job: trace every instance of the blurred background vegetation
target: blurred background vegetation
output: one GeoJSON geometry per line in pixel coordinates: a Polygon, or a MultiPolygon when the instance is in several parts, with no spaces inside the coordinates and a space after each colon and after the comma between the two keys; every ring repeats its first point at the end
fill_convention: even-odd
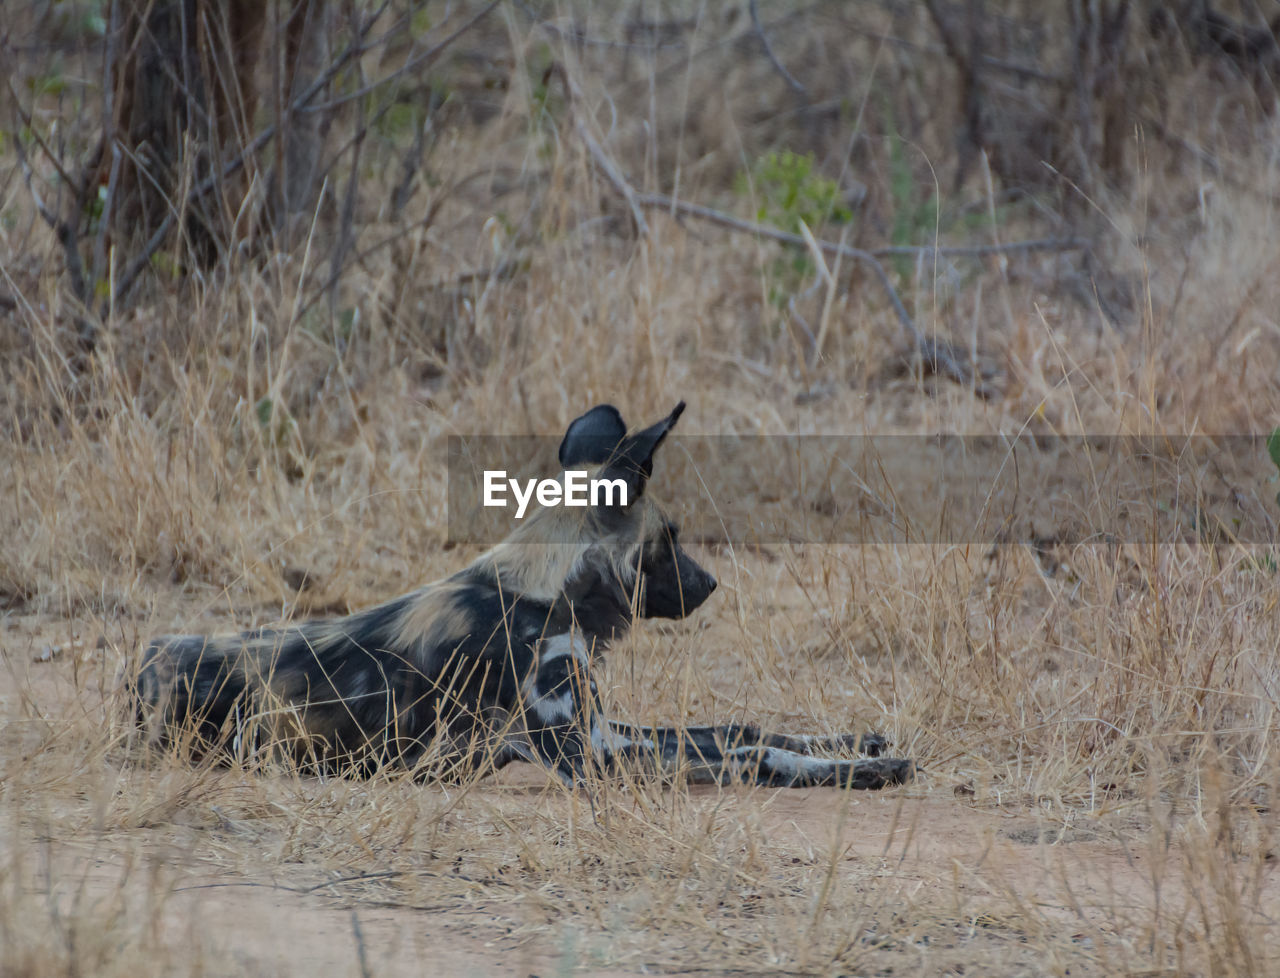
{"type": "MultiPolygon", "coordinates": [[[[304,311],[327,307],[325,329],[349,334],[361,317],[359,267],[402,254],[428,230],[441,290],[427,318],[446,365],[454,310],[440,307],[462,277],[528,275],[530,253],[588,219],[616,238],[647,232],[646,210],[677,212],[676,200],[708,205],[784,232],[808,231],[858,249],[899,248],[890,265],[899,289],[923,258],[945,302],[972,279],[972,261],[941,268],[929,245],[996,245],[1023,234],[1072,253],[1054,266],[1052,288],[1115,322],[1134,316],[1133,260],[1116,261],[1116,235],[1173,234],[1206,181],[1250,184],[1248,148],[1271,119],[1279,54],[1274,29],[1280,16],[1266,4],[1085,0],[1046,5],[1015,0],[906,0],[555,3],[160,0],[14,2],[7,4],[0,51],[8,86],[0,132],[8,283],[0,300],[11,313],[40,277],[56,271],[64,309],[58,324],[87,351],[122,316],[162,293],[209,283],[305,250],[304,311]],[[565,214],[566,163],[581,154],[599,187],[589,213],[565,214]],[[1140,227],[1119,229],[1135,196],[1141,196],[1140,227]],[[48,255],[36,243],[50,232],[60,247],[48,255]]],[[[792,300],[814,281],[813,250],[800,246],[766,267],[768,297],[786,329],[810,330],[792,300]]]]}
{"type": "MultiPolygon", "coordinates": [[[[60,457],[91,483],[121,485],[120,472],[150,486],[143,523],[131,522],[132,496],[96,501],[109,565],[240,580],[247,543],[227,540],[227,522],[330,514],[413,527],[420,543],[440,540],[442,441],[450,431],[554,431],[590,401],[616,400],[648,412],[699,389],[704,431],[1271,431],[1280,337],[1267,310],[1274,300],[1277,12],[1274,4],[1081,0],[1050,5],[1014,0],[794,0],[586,2],[13,0],[0,27],[5,86],[0,121],[0,394],[14,456],[60,457]],[[181,489],[172,482],[175,451],[191,465],[181,489]],[[232,485],[253,498],[226,518],[232,485]]],[[[24,592],[39,551],[14,544],[9,575],[24,592]]]]}

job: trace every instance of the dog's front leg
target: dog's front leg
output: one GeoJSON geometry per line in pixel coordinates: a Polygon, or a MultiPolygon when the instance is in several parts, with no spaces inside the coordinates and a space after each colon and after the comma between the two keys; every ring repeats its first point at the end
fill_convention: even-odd
{"type": "Polygon", "coordinates": [[[755,783],[764,785],[798,787],[827,785],[869,789],[888,787],[913,780],[915,764],[907,759],[882,757],[854,760],[827,759],[811,756],[815,750],[842,750],[868,746],[866,739],[793,737],[764,733],[754,726],[737,724],[681,728],[646,727],[610,722],[613,735],[634,744],[644,744],[658,758],[666,771],[680,774],[692,783],[755,783]]]}
{"type": "Polygon", "coordinates": [[[884,755],[889,745],[888,739],[877,733],[853,734],[838,734],[833,736],[781,734],[763,731],[753,726],[742,727],[735,724],[734,729],[743,731],[742,743],[779,748],[786,751],[808,755],[835,754],[847,752],[861,753],[873,758],[884,755]]]}
{"type": "Polygon", "coordinates": [[[743,746],[775,747],[789,752],[807,755],[835,754],[847,752],[861,753],[871,757],[883,755],[889,742],[880,734],[841,734],[833,736],[791,735],[766,732],[753,724],[731,723],[718,725],[675,728],[646,727],[610,721],[609,726],[619,735],[633,741],[647,741],[658,746],[665,757],[673,758],[681,754],[680,744],[691,745],[704,753],[713,753],[743,746]]]}
{"type": "Polygon", "coordinates": [[[539,641],[537,667],[522,686],[525,731],[537,759],[551,769],[570,787],[580,786],[597,761],[607,761],[599,732],[604,726],[597,690],[590,673],[589,649],[580,635],[564,634],[539,641]]]}
{"type": "Polygon", "coordinates": [[[879,757],[846,761],[820,758],[775,747],[759,746],[742,746],[726,751],[723,759],[709,773],[721,783],[743,782],[780,787],[805,787],[828,786],[862,789],[877,789],[908,783],[915,777],[915,764],[910,759],[879,757]]]}

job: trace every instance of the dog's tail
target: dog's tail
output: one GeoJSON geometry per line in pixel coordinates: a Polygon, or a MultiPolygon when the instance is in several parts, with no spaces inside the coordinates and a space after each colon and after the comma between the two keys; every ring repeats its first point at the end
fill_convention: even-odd
{"type": "Polygon", "coordinates": [[[252,677],[253,646],[242,636],[216,638],[202,635],[183,635],[158,638],[144,648],[136,678],[131,685],[133,708],[137,722],[153,742],[171,742],[177,730],[187,732],[193,737],[192,746],[200,750],[226,745],[239,727],[239,720],[249,708],[248,700],[255,684],[252,677]]]}

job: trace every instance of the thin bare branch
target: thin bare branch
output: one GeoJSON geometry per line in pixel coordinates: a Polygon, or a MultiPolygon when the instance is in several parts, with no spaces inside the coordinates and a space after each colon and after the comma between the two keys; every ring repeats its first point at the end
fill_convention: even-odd
{"type": "Polygon", "coordinates": [[[7,83],[14,106],[24,125],[34,141],[55,169],[67,187],[71,188],[79,196],[82,191],[81,185],[66,170],[58,157],[45,142],[34,125],[32,117],[28,111],[24,109],[10,78],[7,83]]]}
{"type": "MultiPolygon", "coordinates": [[[[295,315],[299,318],[307,313],[323,295],[330,291],[348,269],[365,261],[380,250],[403,240],[410,230],[430,228],[443,206],[460,190],[473,181],[491,175],[489,170],[475,172],[459,180],[438,194],[425,215],[409,224],[398,227],[395,231],[354,254],[349,249],[344,263],[338,268],[331,267],[329,277],[303,301],[295,315]]],[[[518,266],[519,262],[503,262],[495,269],[468,273],[447,283],[437,283],[426,287],[429,291],[491,277],[502,277],[518,266]]]]}
{"type": "Polygon", "coordinates": [[[353,906],[350,912],[352,930],[356,946],[358,962],[361,978],[372,978],[373,973],[370,968],[364,937],[357,912],[353,906]]]}
{"type": "Polygon", "coordinates": [[[367,96],[393,80],[416,69],[429,65],[446,49],[475,26],[497,7],[501,0],[493,0],[449,35],[422,53],[409,58],[400,66],[386,75],[353,91],[323,103],[307,106],[299,111],[310,113],[333,110],[352,101],[367,96]]]}
{"type": "Polygon", "coordinates": [[[987,245],[945,246],[886,246],[870,249],[869,253],[879,258],[902,256],[945,257],[964,257],[979,258],[1005,254],[1041,252],[1061,252],[1087,249],[1090,245],[1088,239],[1077,237],[1065,238],[1043,238],[987,245]]]}
{"type": "Polygon", "coordinates": [[[412,145],[404,154],[401,161],[401,174],[391,194],[391,204],[393,213],[399,214],[403,212],[412,194],[416,178],[422,166],[428,148],[427,143],[429,132],[434,146],[435,137],[433,116],[438,104],[436,93],[429,89],[426,101],[426,118],[421,124],[416,126],[412,145]]]}
{"type": "Polygon", "coordinates": [[[791,89],[799,95],[804,96],[808,94],[806,87],[793,76],[777,57],[768,38],[760,19],[758,7],[758,0],[750,0],[749,9],[754,31],[759,40],[764,53],[777,72],[786,82],[791,89]]]}
{"type": "MultiPolygon", "coordinates": [[[[63,249],[67,268],[75,298],[83,305],[87,306],[88,288],[85,278],[82,259],[78,249],[74,229],[51,210],[36,187],[31,167],[21,140],[14,137],[13,142],[24,182],[39,215],[53,231],[63,249]]],[[[86,342],[91,342],[91,336],[85,336],[86,342]]],[[[83,323],[80,331],[86,331],[83,323]]]]}
{"type": "MultiPolygon", "coordinates": [[[[815,239],[817,245],[826,253],[860,260],[898,256],[985,257],[1002,254],[1044,251],[1053,252],[1080,250],[1090,246],[1086,238],[1068,238],[1045,238],[991,245],[947,246],[888,246],[871,249],[861,249],[841,243],[815,239]]],[[[737,231],[774,240],[797,247],[808,247],[804,236],[770,226],[748,221],[709,207],[659,194],[641,193],[636,196],[637,203],[645,207],[693,217],[737,231]]]]}
{"type": "Polygon", "coordinates": [[[622,175],[616,164],[605,152],[585,126],[579,117],[575,122],[575,128],[597,167],[613,187],[625,200],[630,210],[637,233],[642,237],[648,235],[648,225],[643,215],[637,195],[622,175]]]}
{"type": "Polygon", "coordinates": [[[575,131],[591,157],[593,162],[615,191],[627,203],[637,233],[642,237],[648,236],[648,227],[634,190],[614,161],[595,138],[585,123],[581,110],[583,99],[581,90],[562,64],[554,61],[546,70],[541,78],[545,87],[553,75],[560,78],[564,86],[575,131]]]}
{"type": "Polygon", "coordinates": [[[543,84],[547,84],[553,76],[558,77],[563,85],[573,123],[573,129],[591,157],[591,161],[631,210],[631,220],[641,238],[649,235],[649,223],[644,218],[644,212],[637,203],[636,192],[608,153],[591,132],[582,116],[582,90],[559,61],[554,61],[543,73],[543,84]]]}

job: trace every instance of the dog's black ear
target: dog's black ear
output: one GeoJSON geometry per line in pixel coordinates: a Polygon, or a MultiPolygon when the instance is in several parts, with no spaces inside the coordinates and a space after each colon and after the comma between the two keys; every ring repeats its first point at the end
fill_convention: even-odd
{"type": "Polygon", "coordinates": [[[559,449],[559,459],[562,469],[567,469],[589,465],[601,465],[610,460],[626,435],[626,425],[619,411],[611,405],[602,403],[570,423],[559,449]]]}
{"type": "Polygon", "coordinates": [[[653,456],[687,406],[681,400],[665,419],[625,439],[609,461],[609,465],[603,474],[605,478],[624,479],[628,486],[628,500],[634,500],[642,494],[653,469],[653,456]]]}

